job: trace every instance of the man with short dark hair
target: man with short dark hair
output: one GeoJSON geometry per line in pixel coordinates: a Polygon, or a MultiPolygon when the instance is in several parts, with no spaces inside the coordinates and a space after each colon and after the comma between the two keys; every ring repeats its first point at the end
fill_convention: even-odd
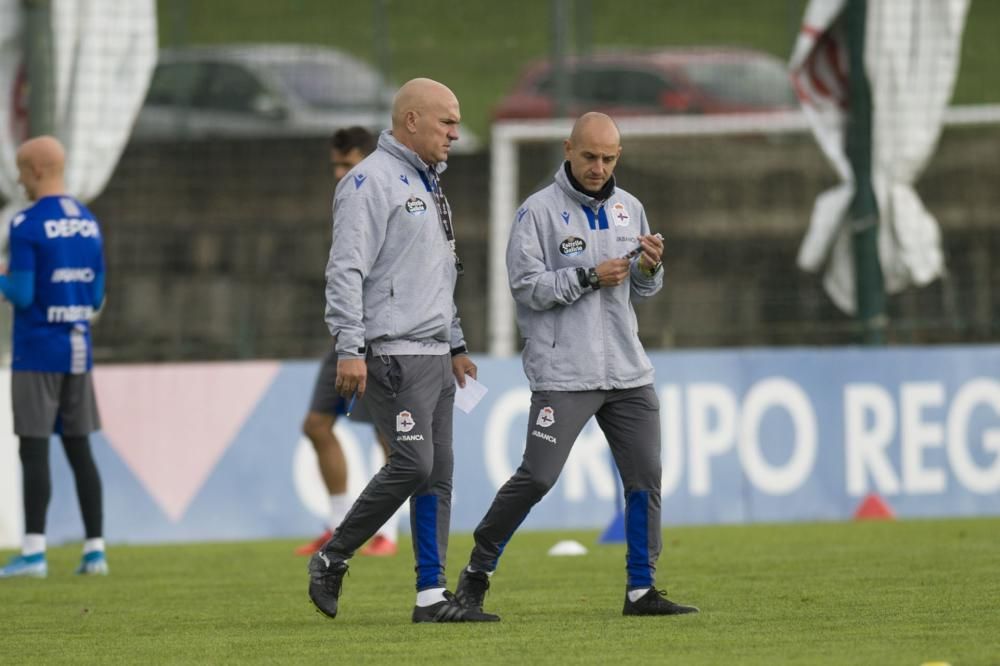
{"type": "Polygon", "coordinates": [[[376,146],[376,137],[365,128],[358,126],[353,126],[346,128],[341,128],[332,135],[330,140],[331,160],[335,182],[339,182],[347,172],[375,150],[376,146]]]}
{"type": "Polygon", "coordinates": [[[490,508],[474,532],[475,543],[468,566],[461,572],[455,595],[466,608],[481,610],[489,581],[508,542],[534,505],[554,486],[580,432],[591,417],[595,417],[609,443],[625,492],[626,574],[625,615],[670,615],[697,612],[697,608],[671,602],[655,587],[654,574],[661,547],[661,478],[659,404],[653,384],[653,368],[639,340],[633,302],[652,296],[662,288],[662,240],[651,233],[643,207],[634,196],[617,187],[613,174],[622,151],[618,128],[608,115],[590,112],[579,117],[564,145],[565,158],[551,185],[529,197],[515,215],[506,255],[509,284],[517,306],[518,325],[525,340],[523,364],[532,392],[525,451],[520,467],[498,492],[490,508]]]}
{"type": "Polygon", "coordinates": [[[103,535],[102,484],[90,449],[89,434],[101,427],[91,375],[92,359],[90,320],[103,304],[105,276],[101,233],[95,216],[78,200],[67,194],[64,180],[65,150],[52,136],[40,136],[23,143],[16,154],[19,181],[33,205],[16,215],[11,222],[9,274],[0,276],[0,291],[14,306],[13,347],[11,390],[15,433],[19,436],[26,530],[21,553],[0,570],[0,578],[47,576],[45,525],[50,496],[49,439],[54,432],[58,433],[73,472],[86,535],[78,574],[105,575],[108,571],[103,535]]]}

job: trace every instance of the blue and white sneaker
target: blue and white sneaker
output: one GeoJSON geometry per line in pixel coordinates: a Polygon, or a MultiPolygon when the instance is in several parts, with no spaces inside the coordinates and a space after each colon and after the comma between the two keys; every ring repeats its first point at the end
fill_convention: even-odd
{"type": "Polygon", "coordinates": [[[0,569],[0,578],[26,577],[45,578],[47,575],[47,562],[45,552],[28,555],[17,555],[10,560],[7,565],[0,569]]]}
{"type": "Polygon", "coordinates": [[[107,560],[103,551],[92,551],[83,555],[79,565],[75,572],[77,575],[108,575],[109,571],[107,560]]]}

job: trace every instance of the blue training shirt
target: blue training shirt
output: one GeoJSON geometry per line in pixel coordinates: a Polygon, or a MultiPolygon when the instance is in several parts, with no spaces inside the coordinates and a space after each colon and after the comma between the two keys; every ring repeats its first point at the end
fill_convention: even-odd
{"type": "Polygon", "coordinates": [[[10,229],[10,254],[9,275],[0,282],[0,287],[14,305],[12,370],[69,373],[79,374],[92,369],[90,320],[103,301],[105,269],[101,234],[97,220],[81,202],[67,195],[43,197],[13,218],[10,229]]]}

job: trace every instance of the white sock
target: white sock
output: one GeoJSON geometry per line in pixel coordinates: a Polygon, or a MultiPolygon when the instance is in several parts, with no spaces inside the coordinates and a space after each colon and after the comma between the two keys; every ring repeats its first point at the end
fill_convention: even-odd
{"type": "Polygon", "coordinates": [[[83,545],[83,554],[85,555],[92,552],[103,552],[105,548],[104,538],[97,537],[99,538],[86,539],[83,545]]]}
{"type": "Polygon", "coordinates": [[[330,495],[330,512],[328,518],[328,527],[332,533],[340,524],[343,520],[351,506],[352,503],[348,493],[330,495]]]}
{"type": "Polygon", "coordinates": [[[635,602],[641,598],[651,589],[647,587],[628,591],[628,596],[631,602],[635,602]]]}
{"type": "Polygon", "coordinates": [[[433,588],[424,590],[418,591],[417,595],[416,604],[419,607],[427,607],[445,600],[444,593],[446,588],[433,588]]]}
{"type": "MultiPolygon", "coordinates": [[[[474,569],[471,566],[471,565],[466,567],[466,571],[470,573],[475,573],[478,571],[474,569]]],[[[487,571],[478,573],[484,573],[488,576],[486,577],[491,577],[494,573],[493,571],[487,571]]]]}
{"type": "Polygon", "coordinates": [[[379,534],[393,543],[398,542],[398,532],[399,516],[401,512],[401,509],[395,512],[383,525],[378,531],[377,534],[379,534]]]}
{"type": "Polygon", "coordinates": [[[46,539],[44,534],[25,534],[22,547],[22,555],[27,556],[34,555],[40,553],[45,553],[46,549],[46,539]]]}

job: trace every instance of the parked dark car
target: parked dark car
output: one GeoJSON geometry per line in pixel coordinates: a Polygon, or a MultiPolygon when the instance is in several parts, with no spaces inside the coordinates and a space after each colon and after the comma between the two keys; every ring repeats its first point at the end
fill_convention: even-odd
{"type": "MultiPolygon", "coordinates": [[[[338,128],[359,124],[376,132],[390,126],[390,110],[395,87],[384,80],[374,67],[342,51],[322,46],[280,44],[241,44],[161,49],[145,103],[138,116],[132,135],[134,141],[148,141],[223,137],[328,136],[338,128]]],[[[455,152],[469,151],[477,147],[479,141],[463,128],[455,152]]]]}
{"type": "MultiPolygon", "coordinates": [[[[565,73],[568,78],[568,96],[564,116],[573,117],[590,110],[602,111],[616,117],[667,114],[704,114],[754,112],[796,109],[797,103],[785,63],[772,55],[754,50],[730,47],[705,47],[633,52],[598,52],[584,56],[566,58],[564,62],[565,73]]],[[[551,61],[545,60],[533,63],[526,68],[511,93],[502,99],[494,111],[494,119],[518,119],[551,118],[556,114],[556,85],[551,61]]]]}

